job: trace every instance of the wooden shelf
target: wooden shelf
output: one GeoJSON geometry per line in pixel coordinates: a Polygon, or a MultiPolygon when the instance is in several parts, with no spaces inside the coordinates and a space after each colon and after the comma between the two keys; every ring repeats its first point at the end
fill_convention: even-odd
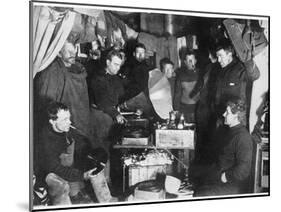
{"type": "Polygon", "coordinates": [[[162,148],[154,146],[152,143],[148,143],[148,145],[128,145],[116,144],[112,147],[116,149],[188,149],[185,147],[165,147],[167,148],[161,147],[162,148]]]}
{"type": "Polygon", "coordinates": [[[269,168],[269,166],[265,164],[268,163],[269,157],[268,158],[269,155],[268,138],[262,138],[262,142],[258,144],[257,144],[256,148],[255,159],[255,174],[254,189],[254,193],[258,193],[266,191],[268,191],[269,187],[269,170],[264,170],[269,168]],[[268,174],[263,174],[266,173],[268,174]]]}

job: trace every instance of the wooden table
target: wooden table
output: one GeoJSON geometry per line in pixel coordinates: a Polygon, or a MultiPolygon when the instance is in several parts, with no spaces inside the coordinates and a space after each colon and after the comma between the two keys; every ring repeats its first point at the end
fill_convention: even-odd
{"type": "Polygon", "coordinates": [[[163,148],[163,147],[160,148],[153,145],[152,142],[149,142],[148,145],[131,145],[115,144],[113,147],[113,148],[118,149],[181,149],[179,150],[184,149],[188,149],[184,147],[167,147],[163,148]]]}

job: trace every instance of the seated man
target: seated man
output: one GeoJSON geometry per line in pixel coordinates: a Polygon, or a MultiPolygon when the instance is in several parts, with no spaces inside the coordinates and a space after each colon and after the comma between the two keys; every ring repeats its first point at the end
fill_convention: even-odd
{"type": "Polygon", "coordinates": [[[91,149],[90,144],[87,138],[77,132],[72,128],[70,119],[71,115],[69,109],[64,104],[56,102],[52,102],[47,109],[49,124],[42,131],[40,136],[39,145],[35,145],[35,163],[40,167],[38,175],[42,181],[46,181],[48,188],[48,190],[52,200],[52,204],[63,204],[88,203],[92,202],[88,195],[86,195],[84,181],[90,179],[92,183],[91,174],[94,169],[98,169],[102,170],[107,160],[107,156],[104,150],[100,149],[95,150],[91,149]]]}
{"type": "Polygon", "coordinates": [[[122,64],[122,57],[121,53],[115,50],[111,50],[108,54],[106,58],[106,63],[104,68],[100,71],[100,75],[93,79],[92,80],[92,86],[95,103],[99,109],[110,116],[114,121],[115,119],[117,123],[122,124],[125,122],[125,118],[118,112],[117,107],[119,103],[120,99],[124,93],[124,89],[120,79],[117,75],[119,71],[122,64]]]}
{"type": "Polygon", "coordinates": [[[116,180],[122,179],[122,172],[120,172],[119,168],[121,157],[119,151],[114,151],[113,146],[121,137],[122,124],[125,124],[126,118],[119,112],[118,107],[124,94],[124,90],[121,79],[119,78],[118,73],[122,64],[122,55],[119,51],[111,50],[107,55],[105,59],[105,65],[99,73],[97,77],[92,79],[91,83],[91,87],[93,96],[97,109],[92,109],[92,118],[93,130],[96,135],[97,139],[107,152],[110,158],[110,177],[109,181],[115,185],[119,185],[120,183],[115,183],[115,179],[116,180]]]}
{"type": "Polygon", "coordinates": [[[124,116],[122,116],[118,110],[118,106],[124,93],[124,89],[121,80],[117,75],[122,64],[122,55],[117,50],[111,50],[106,57],[105,67],[104,67],[99,71],[99,75],[91,80],[91,94],[93,95],[91,99],[93,99],[96,106],[97,110],[92,110],[92,116],[91,118],[92,126],[95,136],[102,146],[106,149],[108,154],[113,141],[110,140],[116,141],[116,138],[112,139],[109,134],[115,135],[114,132],[119,130],[119,126],[114,123],[124,124],[126,120],[124,116]]]}
{"type": "Polygon", "coordinates": [[[234,97],[227,102],[227,106],[224,114],[223,115],[225,119],[224,124],[228,126],[224,133],[220,134],[221,141],[218,156],[217,164],[200,166],[199,165],[189,168],[191,179],[195,185],[195,196],[211,196],[247,193],[249,186],[249,177],[251,170],[251,165],[253,146],[251,136],[245,127],[246,111],[246,106],[245,102],[238,98],[234,97]]]}

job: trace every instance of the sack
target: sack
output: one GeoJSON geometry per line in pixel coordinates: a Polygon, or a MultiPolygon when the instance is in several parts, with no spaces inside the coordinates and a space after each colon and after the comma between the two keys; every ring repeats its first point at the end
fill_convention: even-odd
{"type": "Polygon", "coordinates": [[[260,76],[260,71],[254,61],[254,60],[251,59],[247,61],[244,64],[245,66],[248,79],[251,81],[257,80],[260,76]]]}

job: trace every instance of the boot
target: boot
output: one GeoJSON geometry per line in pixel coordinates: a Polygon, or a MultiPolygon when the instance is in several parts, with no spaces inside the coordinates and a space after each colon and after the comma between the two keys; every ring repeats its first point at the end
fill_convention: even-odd
{"type": "Polygon", "coordinates": [[[103,170],[96,174],[97,175],[93,175],[90,177],[90,181],[92,185],[92,187],[94,191],[98,201],[101,203],[113,201],[113,199],[110,192],[106,179],[104,173],[104,168],[103,170]]]}
{"type": "Polygon", "coordinates": [[[46,178],[46,182],[48,186],[48,191],[52,201],[53,206],[54,205],[71,205],[71,203],[69,195],[70,190],[68,182],[63,179],[57,175],[53,173],[49,173],[46,178]]]}

